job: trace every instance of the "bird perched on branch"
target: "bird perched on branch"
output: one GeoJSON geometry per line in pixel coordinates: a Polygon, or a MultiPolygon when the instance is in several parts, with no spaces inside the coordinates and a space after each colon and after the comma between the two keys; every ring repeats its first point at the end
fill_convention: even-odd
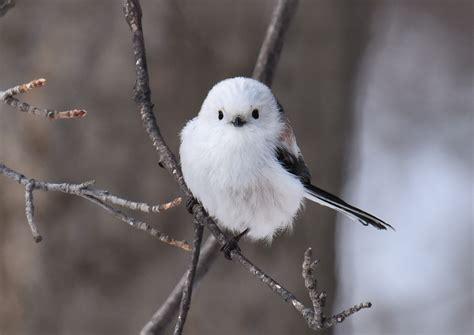
{"type": "Polygon", "coordinates": [[[223,248],[228,259],[231,250],[238,247],[237,242],[245,233],[250,239],[271,241],[276,233],[290,227],[305,198],[338,211],[363,224],[385,230],[390,225],[370,214],[350,205],[339,198],[311,184],[311,176],[296,141],[295,135],[287,116],[269,88],[260,82],[249,78],[238,77],[221,81],[212,88],[205,99],[198,115],[186,124],[181,133],[180,153],[182,170],[185,181],[195,197],[222,228],[239,233],[223,248]]]}

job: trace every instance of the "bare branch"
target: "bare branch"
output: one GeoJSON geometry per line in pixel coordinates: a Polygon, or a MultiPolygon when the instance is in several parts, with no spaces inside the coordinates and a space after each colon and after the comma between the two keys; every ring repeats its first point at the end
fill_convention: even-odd
{"type": "Polygon", "coordinates": [[[139,230],[146,232],[152,236],[165,243],[182,249],[187,251],[191,251],[191,247],[188,242],[174,239],[154,228],[145,222],[131,217],[116,209],[104,203],[96,198],[95,197],[83,194],[76,194],[79,196],[97,205],[105,210],[117,218],[128,224],[132,227],[139,230]]]}
{"type": "Polygon", "coordinates": [[[77,118],[81,118],[85,116],[87,112],[84,110],[79,110],[77,109],[65,111],[57,111],[49,109],[41,109],[34,107],[15,98],[14,97],[15,95],[25,93],[35,88],[41,87],[45,85],[46,81],[45,79],[37,79],[28,83],[22,84],[6,90],[7,91],[0,91],[0,100],[18,110],[19,111],[28,113],[51,119],[77,118]]]}
{"type": "Polygon", "coordinates": [[[15,6],[15,0],[0,0],[0,17],[4,16],[9,10],[15,6]]]}
{"type": "Polygon", "coordinates": [[[136,76],[136,80],[134,90],[134,100],[140,107],[140,113],[143,125],[146,131],[159,155],[159,164],[172,174],[179,184],[186,196],[191,196],[191,192],[187,188],[178,163],[175,156],[165,142],[160,132],[153,110],[154,106],[151,101],[151,91],[149,85],[149,78],[148,73],[144,38],[141,21],[142,13],[139,0],[124,0],[123,7],[125,18],[132,32],[132,41],[135,60],[136,76]]]}
{"type": "Polygon", "coordinates": [[[273,11],[272,18],[267,30],[265,38],[261,47],[259,55],[254,69],[253,76],[255,78],[269,86],[271,86],[273,80],[275,69],[280,57],[284,42],[284,38],[297,7],[299,0],[279,0],[273,11]]]}
{"type": "Polygon", "coordinates": [[[345,317],[349,316],[363,309],[372,307],[370,302],[357,305],[329,318],[324,317],[323,312],[326,296],[324,292],[317,291],[317,282],[311,269],[318,263],[316,262],[311,263],[311,247],[306,251],[303,266],[303,277],[305,281],[305,285],[313,304],[313,308],[308,308],[289,291],[260,269],[251,262],[237,250],[232,250],[231,255],[232,259],[238,262],[246,268],[251,273],[270,288],[275,293],[282,297],[285,301],[290,303],[303,317],[308,322],[308,327],[314,330],[318,330],[332,327],[336,323],[340,323],[344,321],[345,317]]]}
{"type": "Polygon", "coordinates": [[[30,227],[33,237],[34,241],[38,243],[42,241],[42,237],[38,232],[37,228],[34,222],[34,206],[33,199],[34,181],[32,180],[25,185],[25,211],[28,223],[30,227]]]}
{"type": "Polygon", "coordinates": [[[313,309],[306,308],[300,311],[308,323],[308,325],[311,329],[318,330],[332,327],[335,323],[339,323],[343,322],[345,318],[361,310],[362,309],[369,308],[373,305],[369,302],[356,305],[340,313],[328,318],[324,316],[324,309],[327,297],[326,293],[318,290],[318,284],[314,273],[319,260],[312,262],[311,258],[312,254],[312,249],[308,248],[304,255],[304,260],[302,266],[302,276],[304,280],[306,288],[313,305],[313,309]]]}
{"type": "Polygon", "coordinates": [[[184,250],[190,251],[191,247],[188,242],[176,240],[161,232],[144,222],[131,217],[105,203],[109,202],[113,204],[117,204],[130,209],[157,213],[165,209],[172,208],[181,202],[181,198],[176,198],[172,202],[162,205],[149,205],[145,203],[132,202],[109,194],[108,191],[92,189],[90,187],[95,181],[90,181],[79,184],[61,183],[51,183],[39,181],[29,178],[15,171],[0,163],[0,173],[9,178],[14,180],[25,187],[25,208],[27,219],[29,224],[35,241],[39,242],[43,239],[39,234],[34,223],[33,191],[38,190],[60,192],[81,197],[97,205],[131,226],[136,229],[142,230],[155,237],[164,243],[178,247],[184,250]]]}
{"type": "MultiPolygon", "coordinates": [[[[180,303],[188,273],[186,272],[171,292],[166,300],[157,311],[150,320],[143,328],[139,334],[143,335],[161,334],[170,323],[179,309],[180,303]]],[[[203,245],[194,281],[196,284],[206,275],[212,264],[219,254],[220,246],[219,242],[211,235],[203,245]]]]}
{"type": "Polygon", "coordinates": [[[156,205],[152,205],[145,203],[140,202],[136,202],[125,199],[109,194],[109,192],[105,190],[99,190],[88,188],[83,187],[79,189],[84,195],[88,195],[98,199],[102,201],[102,202],[106,202],[136,211],[139,211],[147,213],[159,213],[177,206],[181,204],[183,198],[178,197],[170,202],[164,204],[156,205]]]}
{"type": "Polygon", "coordinates": [[[180,309],[178,320],[175,327],[174,335],[181,335],[185,324],[189,308],[190,308],[192,292],[195,274],[199,259],[200,252],[202,239],[203,235],[203,225],[194,219],[195,230],[194,228],[193,254],[192,255],[191,262],[188,269],[181,300],[180,309]]]}
{"type": "Polygon", "coordinates": [[[7,90],[3,93],[6,96],[13,96],[19,94],[25,93],[35,88],[44,86],[46,82],[46,80],[41,78],[42,79],[37,79],[33,80],[28,83],[25,83],[14,87],[7,90]]]}

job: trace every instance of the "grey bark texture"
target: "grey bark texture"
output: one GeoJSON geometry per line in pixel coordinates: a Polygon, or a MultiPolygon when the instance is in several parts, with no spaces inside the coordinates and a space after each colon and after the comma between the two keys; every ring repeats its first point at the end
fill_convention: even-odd
{"type": "Polygon", "coordinates": [[[186,320],[191,304],[192,293],[199,259],[201,248],[201,244],[203,236],[204,226],[199,222],[195,220],[194,223],[194,232],[193,249],[192,253],[191,262],[186,273],[186,278],[184,283],[184,287],[181,300],[180,309],[177,322],[174,331],[174,335],[181,335],[183,331],[186,320]]]}
{"type": "Polygon", "coordinates": [[[34,180],[23,175],[15,171],[0,163],[0,173],[22,185],[25,189],[25,213],[35,242],[41,242],[43,237],[38,232],[34,219],[34,214],[33,191],[37,190],[46,191],[60,192],[81,197],[93,203],[127,224],[136,229],[144,231],[164,243],[178,247],[184,250],[191,251],[191,246],[185,241],[180,241],[172,238],[152,227],[145,222],[136,219],[109,205],[112,204],[137,211],[159,213],[163,211],[174,207],[180,204],[182,198],[177,198],[168,203],[159,205],[152,205],[132,201],[117,197],[104,190],[99,190],[91,188],[95,181],[88,181],[80,184],[62,183],[52,183],[34,180]]]}
{"type": "Polygon", "coordinates": [[[86,111],[82,110],[77,110],[59,111],[48,109],[41,109],[32,106],[27,103],[21,101],[13,97],[18,94],[25,93],[35,88],[44,86],[47,80],[43,79],[38,79],[27,83],[13,87],[4,91],[0,91],[0,100],[8,105],[12,106],[15,110],[52,119],[77,118],[81,118],[86,115],[86,111]]]}

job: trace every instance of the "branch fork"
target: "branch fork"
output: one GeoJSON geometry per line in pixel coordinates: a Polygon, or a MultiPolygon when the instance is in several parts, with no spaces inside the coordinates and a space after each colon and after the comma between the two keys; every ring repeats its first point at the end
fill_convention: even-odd
{"type": "Polygon", "coordinates": [[[84,110],[80,109],[76,109],[64,111],[59,111],[48,109],[40,109],[36,107],[29,105],[28,103],[22,102],[18,99],[13,96],[25,93],[35,88],[43,87],[46,83],[46,79],[40,78],[42,79],[36,79],[26,83],[10,88],[5,91],[0,91],[0,100],[18,110],[18,111],[27,113],[51,119],[63,119],[80,118],[84,117],[88,113],[84,110]]]}
{"type": "Polygon", "coordinates": [[[89,201],[102,208],[117,218],[136,229],[144,231],[157,238],[162,242],[191,252],[192,248],[188,242],[174,239],[147,224],[147,223],[134,218],[113,207],[109,204],[115,205],[135,211],[139,211],[149,213],[159,213],[177,206],[182,202],[181,197],[175,198],[170,202],[158,205],[152,205],[145,203],[131,201],[111,194],[105,190],[95,189],[91,187],[96,182],[92,180],[77,184],[69,183],[54,183],[39,181],[27,177],[19,173],[0,163],[0,173],[9,178],[14,180],[20,184],[25,188],[25,213],[35,242],[41,242],[43,237],[39,233],[34,220],[34,211],[33,192],[36,190],[60,192],[81,197],[89,201]]]}
{"type": "Polygon", "coordinates": [[[373,305],[369,302],[363,303],[354,306],[338,314],[328,317],[324,316],[324,311],[327,295],[324,291],[319,291],[318,284],[315,274],[316,268],[319,262],[319,260],[312,261],[312,249],[308,248],[304,254],[304,259],[302,265],[302,275],[308,294],[314,308],[304,308],[301,312],[311,329],[316,330],[326,329],[331,327],[335,324],[344,322],[345,318],[363,309],[369,308],[373,305]]]}

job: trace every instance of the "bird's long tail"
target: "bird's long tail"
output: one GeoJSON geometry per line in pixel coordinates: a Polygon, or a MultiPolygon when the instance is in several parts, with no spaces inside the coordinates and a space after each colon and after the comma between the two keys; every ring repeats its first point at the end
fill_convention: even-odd
{"type": "Polygon", "coordinates": [[[346,215],[353,220],[358,221],[364,225],[372,225],[378,229],[385,230],[388,228],[395,229],[390,225],[376,217],[368,213],[357,208],[352,206],[336,196],[319,188],[312,185],[305,185],[306,191],[305,197],[312,201],[333,209],[342,213],[346,215]]]}

